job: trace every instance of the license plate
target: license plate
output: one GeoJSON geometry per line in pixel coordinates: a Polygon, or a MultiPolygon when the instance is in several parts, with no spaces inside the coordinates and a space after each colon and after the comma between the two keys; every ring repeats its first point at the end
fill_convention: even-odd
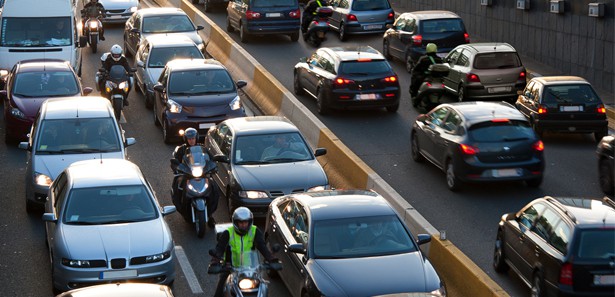
{"type": "Polygon", "coordinates": [[[497,177],[513,177],[518,176],[520,175],[519,170],[515,169],[498,169],[494,171],[494,176],[497,177]]]}
{"type": "Polygon", "coordinates": [[[124,278],[137,277],[138,275],[137,270],[121,270],[117,271],[107,271],[101,272],[99,278],[102,279],[111,279],[124,278]]]}
{"type": "Polygon", "coordinates": [[[615,283],[615,275],[594,275],[594,284],[597,285],[614,285],[615,283]]]}
{"type": "Polygon", "coordinates": [[[576,112],[583,111],[583,106],[578,105],[576,106],[560,106],[560,111],[565,112],[576,112]]]}
{"type": "Polygon", "coordinates": [[[378,98],[377,94],[357,94],[356,97],[357,100],[374,100],[378,99],[378,98]]]}
{"type": "Polygon", "coordinates": [[[109,15],[108,18],[119,18],[122,16],[120,15],[109,15]]]}
{"type": "Polygon", "coordinates": [[[200,123],[199,125],[199,129],[208,129],[214,125],[213,123],[200,123]]]}
{"type": "Polygon", "coordinates": [[[382,27],[382,25],[378,24],[380,25],[364,25],[363,28],[365,30],[372,30],[381,29],[382,27]]]}
{"type": "Polygon", "coordinates": [[[494,93],[509,92],[511,89],[511,87],[495,87],[491,88],[488,88],[488,92],[490,93],[494,93]]]}
{"type": "Polygon", "coordinates": [[[280,13],[266,13],[266,17],[280,17],[283,15],[280,13]]]}

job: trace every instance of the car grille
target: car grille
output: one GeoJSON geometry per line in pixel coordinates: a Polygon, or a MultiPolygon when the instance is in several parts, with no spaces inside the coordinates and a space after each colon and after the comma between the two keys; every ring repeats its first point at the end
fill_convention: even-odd
{"type": "Polygon", "coordinates": [[[111,259],[111,268],[114,269],[122,269],[126,267],[126,259],[122,258],[111,259]]]}
{"type": "Polygon", "coordinates": [[[115,14],[119,14],[124,12],[126,10],[121,9],[119,10],[106,10],[107,13],[115,14]]]}
{"type": "MultiPolygon", "coordinates": [[[[282,191],[271,191],[269,192],[271,197],[274,198],[282,196],[283,196],[286,194],[282,191]]],[[[305,189],[295,189],[290,192],[293,194],[297,193],[301,193],[305,192],[305,189]]]]}

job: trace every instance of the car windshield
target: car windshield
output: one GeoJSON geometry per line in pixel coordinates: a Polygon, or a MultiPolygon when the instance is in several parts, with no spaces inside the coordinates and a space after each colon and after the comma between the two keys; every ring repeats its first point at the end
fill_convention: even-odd
{"type": "Polygon", "coordinates": [[[386,216],[375,216],[325,220],[314,222],[311,239],[315,258],[350,258],[379,256],[413,252],[418,251],[410,234],[396,215],[388,215],[386,216]]]}
{"type": "Polygon", "coordinates": [[[190,95],[209,94],[228,93],[235,92],[235,86],[232,79],[227,71],[223,69],[209,69],[205,70],[172,71],[169,84],[169,93],[173,95],[190,95]]]}
{"type": "Polygon", "coordinates": [[[596,103],[600,103],[601,101],[590,85],[584,84],[577,84],[573,85],[562,85],[546,86],[544,92],[542,102],[543,104],[558,103],[571,103],[575,104],[596,103]]]}
{"type": "Polygon", "coordinates": [[[436,19],[432,20],[425,20],[421,22],[422,30],[423,34],[437,33],[452,32],[464,32],[465,30],[461,19],[436,19]]]}
{"type": "Polygon", "coordinates": [[[355,0],[352,4],[352,10],[357,11],[363,11],[382,10],[389,9],[391,8],[389,2],[386,0],[355,0]]]}
{"type": "Polygon", "coordinates": [[[108,186],[92,188],[78,188],[71,191],[66,202],[63,220],[64,224],[79,225],[95,225],[138,222],[152,220],[157,218],[157,214],[155,205],[149,193],[143,185],[132,185],[130,186],[108,186]]]}
{"type": "Polygon", "coordinates": [[[68,46],[72,44],[72,36],[71,21],[69,17],[38,17],[34,18],[22,17],[4,17],[2,20],[0,34],[0,46],[9,47],[41,47],[68,46]]]}
{"type": "Polygon", "coordinates": [[[615,260],[615,228],[609,228],[585,230],[581,232],[581,233],[577,257],[580,259],[602,259],[611,261],[615,260]]]}
{"type": "Polygon", "coordinates": [[[181,59],[185,58],[189,59],[194,58],[203,58],[203,56],[199,49],[195,46],[184,46],[182,47],[163,47],[153,48],[150,53],[148,63],[148,67],[153,68],[164,68],[167,62],[171,61],[175,59],[181,59]]]}
{"type": "MultiPolygon", "coordinates": [[[[106,117],[104,118],[79,118],[48,120],[43,121],[38,132],[38,138],[36,144],[36,154],[69,154],[92,153],[120,152],[120,140],[113,117],[106,117]]],[[[83,100],[87,100],[86,96],[83,100]]]]}
{"type": "Polygon", "coordinates": [[[65,71],[61,72],[23,72],[16,75],[14,85],[12,91],[14,95],[26,98],[50,97],[79,95],[80,93],[77,80],[75,76],[72,72],[65,71]]]}
{"type": "Polygon", "coordinates": [[[193,31],[195,30],[194,26],[190,20],[186,15],[165,15],[161,16],[153,16],[145,17],[143,20],[142,33],[161,33],[182,32],[193,31]]]}
{"type": "Polygon", "coordinates": [[[252,7],[257,8],[262,8],[281,7],[292,7],[296,6],[297,1],[293,0],[253,0],[252,3],[252,7]]]}
{"type": "Polygon", "coordinates": [[[522,121],[511,120],[509,121],[491,121],[479,123],[474,125],[469,128],[469,137],[472,141],[484,143],[487,142],[501,142],[523,140],[531,139],[535,138],[535,134],[528,122],[522,121]]]}
{"type": "Polygon", "coordinates": [[[269,164],[276,163],[285,163],[312,160],[313,156],[307,144],[298,132],[293,132],[289,133],[269,134],[256,135],[238,136],[233,147],[233,163],[239,165],[269,164]]]}
{"type": "Polygon", "coordinates": [[[474,69],[499,69],[514,68],[521,67],[521,61],[518,56],[516,52],[499,52],[495,53],[489,53],[479,54],[475,57],[474,64],[474,69]]]}
{"type": "Polygon", "coordinates": [[[384,73],[391,72],[391,68],[389,63],[384,60],[372,60],[368,61],[348,61],[340,63],[338,74],[358,75],[361,76],[361,75],[368,76],[366,75],[379,74],[384,73]]]}

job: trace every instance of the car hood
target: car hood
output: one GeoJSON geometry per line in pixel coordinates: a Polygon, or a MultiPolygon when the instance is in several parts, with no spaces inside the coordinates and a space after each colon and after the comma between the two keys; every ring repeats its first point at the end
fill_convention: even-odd
{"type": "Polygon", "coordinates": [[[294,190],[304,189],[305,190],[315,186],[324,185],[328,184],[327,178],[320,164],[315,160],[310,160],[298,162],[260,165],[234,165],[233,169],[235,178],[238,180],[242,188],[251,190],[282,191],[286,194],[290,194],[294,190]]]}
{"type": "Polygon", "coordinates": [[[137,7],[138,5],[138,0],[100,0],[100,2],[106,10],[110,10],[127,9],[131,7],[137,7]]]}
{"type": "Polygon", "coordinates": [[[145,256],[163,252],[167,244],[170,239],[162,220],[160,218],[149,221],[130,223],[88,226],[80,225],[62,225],[59,235],[66,246],[68,252],[68,256],[73,259],[104,259],[108,260],[116,258],[130,258],[136,256],[145,256]]]}
{"type": "Polygon", "coordinates": [[[24,98],[17,96],[13,96],[11,97],[15,107],[16,107],[25,114],[26,117],[33,120],[35,117],[43,102],[48,99],[48,97],[34,98],[24,98]]]}
{"type": "Polygon", "coordinates": [[[188,31],[190,32],[186,32],[166,33],[143,33],[141,39],[142,40],[143,40],[150,36],[155,35],[178,36],[179,36],[183,35],[189,37],[197,46],[200,44],[204,44],[204,43],[201,37],[195,32],[197,31],[188,31]]]}
{"type": "Polygon", "coordinates": [[[386,256],[345,259],[310,259],[306,266],[316,285],[325,296],[369,296],[408,292],[430,292],[439,288],[440,281],[430,263],[418,252],[386,256]]]}
{"type": "Polygon", "coordinates": [[[49,155],[41,154],[33,157],[33,170],[48,176],[53,180],[55,180],[56,176],[67,167],[74,162],[83,160],[98,159],[123,159],[125,155],[120,151],[116,152],[108,153],[67,154],[63,154],[49,155]]]}
{"type": "Polygon", "coordinates": [[[192,96],[174,96],[170,94],[170,99],[182,105],[182,112],[188,116],[193,117],[215,117],[227,115],[232,112],[230,108],[229,104],[237,95],[234,91],[233,93],[200,95],[192,96]]]}

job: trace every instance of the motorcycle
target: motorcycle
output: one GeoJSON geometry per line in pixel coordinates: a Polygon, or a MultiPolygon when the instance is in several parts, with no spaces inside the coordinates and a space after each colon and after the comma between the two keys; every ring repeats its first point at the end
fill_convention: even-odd
{"type": "Polygon", "coordinates": [[[108,98],[111,102],[113,107],[115,116],[118,121],[120,120],[122,110],[124,105],[124,101],[127,97],[134,83],[134,78],[132,74],[137,70],[132,68],[130,73],[126,72],[123,66],[119,65],[113,65],[107,74],[105,68],[100,68],[96,75],[96,82],[97,90],[101,92],[101,95],[108,98]],[[99,83],[104,81],[104,90],[99,90],[99,83]]]}
{"type": "Polygon", "coordinates": [[[322,42],[325,38],[326,32],[330,31],[329,30],[329,22],[328,20],[331,16],[333,11],[332,7],[329,6],[319,7],[316,10],[316,14],[311,21],[305,33],[303,33],[303,39],[315,47],[319,47],[322,42]]]}
{"type": "Polygon", "coordinates": [[[99,35],[102,30],[102,23],[99,18],[90,18],[85,21],[84,35],[88,36],[87,41],[92,51],[92,53],[96,53],[99,40],[99,35]]]}
{"type": "Polygon", "coordinates": [[[453,96],[447,92],[444,83],[444,78],[448,75],[450,68],[444,64],[434,64],[429,66],[427,75],[426,76],[418,91],[416,96],[412,97],[412,106],[425,112],[430,110],[442,103],[455,101],[453,96]]]}
{"type": "MultiPolygon", "coordinates": [[[[268,294],[268,287],[269,281],[264,278],[264,274],[268,270],[274,270],[278,271],[282,269],[282,265],[278,262],[266,263],[262,262],[257,251],[250,251],[243,254],[240,265],[234,266],[225,266],[221,264],[210,265],[208,269],[208,274],[216,274],[225,272],[229,273],[225,284],[223,293],[225,297],[244,297],[251,296],[266,297],[268,294]]],[[[211,250],[210,255],[214,256],[211,250]]]]}
{"type": "Polygon", "coordinates": [[[223,156],[215,156],[212,161],[200,145],[190,146],[180,164],[175,158],[171,159],[172,169],[174,167],[175,175],[171,192],[176,207],[186,221],[195,225],[197,235],[200,239],[204,236],[206,228],[206,224],[209,219],[207,213],[207,198],[215,195],[214,190],[215,185],[211,175],[217,170],[215,160],[220,161],[223,156]]]}

